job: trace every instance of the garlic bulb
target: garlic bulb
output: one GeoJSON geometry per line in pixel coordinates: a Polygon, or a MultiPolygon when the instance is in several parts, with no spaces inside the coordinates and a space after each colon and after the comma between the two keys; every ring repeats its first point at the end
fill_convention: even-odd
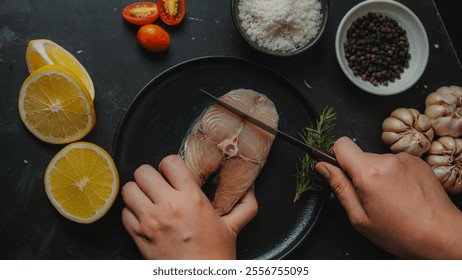
{"type": "Polygon", "coordinates": [[[415,109],[400,108],[393,111],[389,117],[385,119],[382,125],[383,131],[382,136],[382,140],[390,149],[393,153],[406,152],[412,155],[419,157],[429,149],[434,136],[434,133],[429,119],[425,115],[421,114],[415,109]]]}
{"type": "Polygon", "coordinates": [[[430,119],[435,132],[438,136],[448,136],[457,137],[462,136],[462,87],[454,86],[448,87],[441,87],[436,91],[428,95],[425,101],[426,106],[425,115],[430,119]]]}
{"type": "Polygon", "coordinates": [[[428,152],[429,156],[427,156],[426,161],[431,167],[445,189],[447,191],[451,193],[458,193],[462,191],[462,139],[449,137],[441,137],[432,143],[428,152]]]}

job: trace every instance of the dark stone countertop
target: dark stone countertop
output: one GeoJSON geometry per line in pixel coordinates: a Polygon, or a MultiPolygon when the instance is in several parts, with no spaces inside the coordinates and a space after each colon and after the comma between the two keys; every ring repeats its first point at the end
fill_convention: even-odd
{"type": "MultiPolygon", "coordinates": [[[[394,109],[400,107],[412,107],[420,110],[424,109],[424,99],[431,92],[444,85],[461,85],[462,69],[448,35],[452,35],[455,48],[460,53],[461,49],[459,32],[452,14],[459,9],[442,8],[440,14],[432,0],[415,1],[405,0],[400,1],[416,13],[427,30],[430,46],[430,56],[427,68],[420,80],[410,89],[400,94],[386,97],[372,95],[358,89],[345,77],[336,60],[334,44],[337,27],[345,13],[359,1],[330,0],[331,14],[323,37],[313,50],[291,58],[276,58],[257,53],[241,39],[231,20],[229,1],[188,1],[187,16],[181,25],[167,29],[171,37],[171,47],[166,53],[151,54],[139,47],[136,40],[137,28],[123,21],[120,14],[125,2],[104,0],[98,1],[10,0],[0,2],[0,86],[2,97],[0,116],[0,248],[0,259],[128,259],[140,257],[133,243],[124,230],[120,218],[121,205],[114,206],[103,219],[91,225],[78,225],[61,217],[49,202],[44,191],[43,178],[45,168],[52,157],[63,146],[46,144],[32,136],[21,123],[17,107],[19,88],[28,75],[25,58],[25,51],[29,40],[40,38],[51,39],[75,55],[91,75],[96,89],[95,103],[97,116],[96,126],[84,140],[95,143],[110,151],[119,121],[136,94],[152,79],[167,69],[185,61],[204,56],[229,56],[247,59],[272,69],[285,77],[321,111],[326,106],[333,107],[337,113],[336,136],[346,135],[354,139],[364,150],[372,152],[387,152],[380,139],[382,121],[394,109]]],[[[352,228],[344,211],[335,197],[329,196],[311,233],[290,257],[298,259],[387,259],[394,258],[370,242],[352,228]]],[[[453,197],[456,204],[461,205],[459,197],[453,197]]]]}

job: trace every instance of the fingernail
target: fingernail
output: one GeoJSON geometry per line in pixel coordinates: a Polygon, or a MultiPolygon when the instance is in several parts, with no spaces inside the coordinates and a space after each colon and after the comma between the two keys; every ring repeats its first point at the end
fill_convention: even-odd
{"type": "Polygon", "coordinates": [[[330,177],[330,173],[326,166],[323,163],[319,163],[316,165],[316,169],[324,178],[329,179],[330,177]]]}

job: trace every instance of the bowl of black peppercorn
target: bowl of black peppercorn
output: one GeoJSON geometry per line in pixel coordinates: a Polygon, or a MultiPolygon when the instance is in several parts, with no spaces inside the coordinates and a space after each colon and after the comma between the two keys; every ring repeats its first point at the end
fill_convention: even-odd
{"type": "Polygon", "coordinates": [[[399,2],[388,0],[369,0],[361,3],[352,8],[343,18],[337,30],[335,46],[337,59],[341,68],[345,74],[353,83],[366,92],[378,95],[391,95],[400,93],[407,90],[416,84],[424,72],[428,61],[429,53],[429,47],[428,38],[424,26],[415,14],[408,8],[399,2]]]}

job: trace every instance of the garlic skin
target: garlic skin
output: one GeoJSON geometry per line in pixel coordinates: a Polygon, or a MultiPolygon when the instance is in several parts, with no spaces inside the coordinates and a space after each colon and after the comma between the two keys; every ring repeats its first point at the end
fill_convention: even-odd
{"type": "Polygon", "coordinates": [[[440,136],[447,136],[458,137],[462,136],[462,87],[454,86],[449,87],[445,86],[438,89],[438,90],[428,95],[425,101],[426,107],[425,114],[431,121],[435,133],[440,136]]]}
{"type": "Polygon", "coordinates": [[[435,174],[447,192],[455,194],[462,192],[462,139],[446,136],[440,138],[432,143],[427,155],[426,161],[432,168],[435,174]]]}
{"type": "Polygon", "coordinates": [[[382,135],[382,140],[390,149],[394,153],[405,152],[415,156],[420,157],[429,150],[434,134],[430,121],[427,116],[424,115],[415,109],[411,108],[400,108],[393,111],[389,117],[385,119],[382,125],[383,130],[382,135]]]}

